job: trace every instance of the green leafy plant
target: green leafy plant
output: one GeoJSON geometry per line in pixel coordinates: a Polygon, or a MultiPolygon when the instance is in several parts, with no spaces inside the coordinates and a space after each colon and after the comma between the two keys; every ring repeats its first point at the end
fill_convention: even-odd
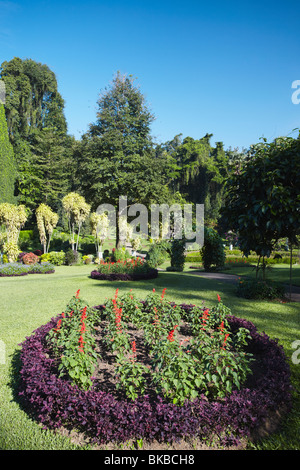
{"type": "Polygon", "coordinates": [[[214,229],[210,228],[204,227],[204,244],[200,251],[204,268],[206,270],[216,269],[224,266],[226,257],[222,239],[219,235],[214,229]]]}
{"type": "Polygon", "coordinates": [[[116,373],[118,377],[119,381],[116,387],[125,391],[127,397],[133,400],[144,394],[146,385],[146,381],[145,374],[150,373],[147,367],[136,360],[136,342],[132,340],[131,347],[131,351],[130,356],[118,355],[116,373]]]}
{"type": "Polygon", "coordinates": [[[79,289],[67,306],[66,310],[61,314],[61,318],[58,321],[56,327],[51,330],[48,335],[47,340],[51,345],[56,357],[60,358],[58,368],[60,376],[68,375],[73,383],[81,388],[88,389],[92,384],[92,375],[98,356],[95,351],[95,341],[91,333],[92,332],[95,319],[93,310],[88,307],[79,297],[79,289]]]}

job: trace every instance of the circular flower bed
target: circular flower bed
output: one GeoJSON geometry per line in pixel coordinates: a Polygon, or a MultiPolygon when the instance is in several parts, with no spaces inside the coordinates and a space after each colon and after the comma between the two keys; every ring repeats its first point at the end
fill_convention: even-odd
{"type": "Polygon", "coordinates": [[[91,272],[91,278],[98,280],[123,281],[134,281],[150,279],[154,279],[158,276],[158,272],[156,269],[152,268],[143,260],[139,258],[134,258],[136,259],[119,260],[116,262],[107,262],[101,261],[97,269],[91,272]]]}
{"type": "MultiPolygon", "coordinates": [[[[68,427],[84,432],[96,442],[123,441],[130,439],[145,439],[172,442],[191,435],[206,439],[211,435],[218,436],[222,445],[237,444],[242,436],[250,437],[271,413],[290,403],[290,372],[282,347],[264,333],[260,334],[251,322],[234,317],[219,299],[217,306],[210,309],[196,307],[192,305],[175,305],[160,298],[153,291],[144,301],[138,301],[131,292],[119,299],[117,294],[102,306],[90,308],[80,300],[78,291],[62,314],[37,330],[22,343],[20,394],[36,418],[48,428],[68,427]],[[197,359],[195,353],[200,344],[206,367],[200,362],[193,367],[199,367],[192,387],[187,382],[184,388],[184,362],[197,359]],[[105,361],[104,353],[107,348],[117,364],[116,375],[119,379],[117,387],[109,386],[108,373],[101,369],[105,361]],[[140,362],[146,349],[150,350],[150,358],[155,364],[152,376],[152,390],[147,380],[151,375],[148,361],[140,362]],[[178,365],[182,364],[180,381],[173,373],[178,365]],[[179,322],[171,327],[164,322],[167,317],[179,322]],[[248,370],[249,363],[253,372],[244,377],[240,370],[248,370]],[[231,361],[231,365],[220,362],[220,358],[231,361]],[[105,346],[102,351],[99,336],[104,340],[105,346]],[[138,341],[141,328],[143,332],[142,341],[138,341]],[[125,332],[126,326],[131,328],[131,333],[125,332]]],[[[188,375],[191,381],[194,369],[189,365],[188,375]]]]}

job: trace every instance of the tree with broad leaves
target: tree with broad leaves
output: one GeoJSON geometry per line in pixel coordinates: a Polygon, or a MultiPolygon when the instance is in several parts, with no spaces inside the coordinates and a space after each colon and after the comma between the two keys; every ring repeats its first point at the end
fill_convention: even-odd
{"type": "Polygon", "coordinates": [[[253,250],[262,259],[263,277],[265,279],[265,257],[269,257],[277,240],[281,238],[288,238],[291,246],[297,244],[297,236],[300,232],[300,196],[299,192],[300,170],[300,133],[298,139],[281,137],[268,144],[265,140],[252,148],[252,156],[245,164],[241,172],[232,174],[226,183],[226,204],[223,210],[223,214],[228,227],[232,230],[238,232],[240,248],[246,256],[253,250]]]}

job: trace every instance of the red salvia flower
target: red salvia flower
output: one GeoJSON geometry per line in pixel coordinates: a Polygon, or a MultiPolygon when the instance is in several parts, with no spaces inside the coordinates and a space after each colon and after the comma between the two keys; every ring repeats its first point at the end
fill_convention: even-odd
{"type": "Polygon", "coordinates": [[[209,316],[209,309],[205,309],[203,313],[202,319],[202,323],[203,325],[202,329],[205,330],[206,323],[209,316]]]}
{"type": "Polygon", "coordinates": [[[173,338],[175,330],[178,326],[179,325],[175,325],[174,329],[169,332],[167,339],[171,342],[175,341],[174,340],[174,336],[173,338]]]}
{"type": "Polygon", "coordinates": [[[221,302],[221,296],[220,298],[219,294],[217,294],[218,301],[221,302]]]}
{"type": "Polygon", "coordinates": [[[63,320],[59,319],[56,327],[54,330],[56,332],[58,332],[60,329],[62,321],[63,320]]]}
{"type": "Polygon", "coordinates": [[[83,346],[86,342],[84,340],[82,334],[79,339],[79,351],[83,353],[84,353],[84,346],[83,346]]]}
{"type": "Polygon", "coordinates": [[[79,299],[80,288],[79,291],[78,289],[75,296],[77,300],[78,299],[79,299]]]}
{"type": "Polygon", "coordinates": [[[225,349],[227,338],[229,337],[229,333],[225,334],[225,336],[222,349],[225,349]]]}
{"type": "Polygon", "coordinates": [[[167,288],[164,288],[162,292],[161,299],[162,301],[165,295],[166,289],[167,288]]]}
{"type": "Polygon", "coordinates": [[[224,330],[224,322],[223,320],[218,328],[220,329],[221,334],[223,334],[224,330]]]}

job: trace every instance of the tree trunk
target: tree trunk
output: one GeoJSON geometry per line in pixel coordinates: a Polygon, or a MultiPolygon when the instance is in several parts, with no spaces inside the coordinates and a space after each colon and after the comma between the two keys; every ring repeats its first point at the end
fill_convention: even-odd
{"type": "Polygon", "coordinates": [[[256,281],[258,278],[259,265],[260,261],[261,255],[259,255],[259,257],[256,268],[256,281]]]}
{"type": "Polygon", "coordinates": [[[290,296],[290,300],[291,302],[292,290],[292,244],[290,244],[290,284],[289,288],[290,296]]]}

